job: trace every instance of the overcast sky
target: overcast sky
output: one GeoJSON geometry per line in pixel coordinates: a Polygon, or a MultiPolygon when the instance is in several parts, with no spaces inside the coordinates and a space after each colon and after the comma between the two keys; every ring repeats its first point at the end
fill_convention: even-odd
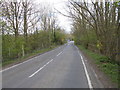
{"type": "MultiPolygon", "coordinates": [[[[45,3],[43,4],[48,3],[51,5],[51,6],[55,8],[61,12],[65,14],[67,14],[66,10],[64,9],[68,9],[67,8],[66,4],[68,0],[35,0],[35,3],[45,3]]],[[[66,30],[66,32],[70,32],[71,31],[71,27],[70,23],[71,23],[68,17],[66,17],[58,13],[56,15],[58,18],[59,26],[60,26],[66,30]]]]}

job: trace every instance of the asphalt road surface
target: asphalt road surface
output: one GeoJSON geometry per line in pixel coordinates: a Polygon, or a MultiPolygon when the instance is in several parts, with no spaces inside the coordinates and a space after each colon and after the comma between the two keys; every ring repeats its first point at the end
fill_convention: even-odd
{"type": "Polygon", "coordinates": [[[2,88],[99,88],[103,87],[99,80],[98,79],[96,74],[91,67],[84,58],[84,57],[74,44],[74,42],[72,41],[68,43],[53,50],[43,54],[30,59],[24,62],[13,66],[2,71],[2,88]]]}

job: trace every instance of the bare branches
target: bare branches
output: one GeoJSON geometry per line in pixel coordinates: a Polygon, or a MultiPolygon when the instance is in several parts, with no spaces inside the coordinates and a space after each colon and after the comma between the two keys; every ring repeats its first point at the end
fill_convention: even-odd
{"type": "Polygon", "coordinates": [[[74,22],[73,23],[74,32],[73,32],[75,36],[78,40],[77,42],[83,41],[83,42],[88,49],[88,44],[92,42],[89,38],[91,33],[93,33],[94,34],[96,38],[96,42],[93,42],[102,46],[96,48],[100,49],[99,50],[99,52],[111,58],[115,57],[115,54],[113,54],[113,50],[119,51],[117,50],[116,49],[116,45],[117,41],[114,39],[117,39],[117,36],[115,32],[117,31],[117,21],[116,16],[117,18],[116,10],[116,6],[115,8],[114,2],[93,2],[92,0],[92,3],[82,2],[70,0],[69,2],[70,4],[68,8],[70,9],[69,13],[73,18],[74,22]],[[84,37],[85,39],[85,40],[83,39],[84,37]]]}

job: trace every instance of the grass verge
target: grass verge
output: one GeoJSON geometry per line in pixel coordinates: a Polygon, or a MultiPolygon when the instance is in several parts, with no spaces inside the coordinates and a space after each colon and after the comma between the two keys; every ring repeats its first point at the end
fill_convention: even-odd
{"type": "Polygon", "coordinates": [[[77,45],[79,49],[83,51],[94,60],[92,61],[96,63],[94,64],[97,64],[98,68],[100,68],[100,70],[104,72],[109,78],[110,76],[111,81],[119,85],[120,85],[120,83],[118,79],[120,78],[117,76],[120,76],[119,74],[118,67],[119,67],[117,63],[114,62],[105,56],[98,54],[89,50],[84,48],[83,46],[79,45],[77,45]]]}
{"type": "Polygon", "coordinates": [[[28,60],[28,59],[41,54],[49,51],[59,46],[52,46],[52,47],[39,50],[36,50],[31,53],[28,54],[23,57],[11,60],[4,60],[6,61],[2,62],[2,66],[3,68],[7,66],[12,64],[16,64],[22,62],[26,60],[28,60]]]}

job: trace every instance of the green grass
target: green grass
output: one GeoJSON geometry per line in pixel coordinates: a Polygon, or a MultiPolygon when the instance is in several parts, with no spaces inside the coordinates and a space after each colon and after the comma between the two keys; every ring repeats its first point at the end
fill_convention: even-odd
{"type": "MultiPolygon", "coordinates": [[[[4,67],[11,64],[20,62],[24,61],[28,59],[32,56],[36,56],[36,55],[44,53],[53,49],[59,46],[52,46],[51,48],[47,48],[39,50],[36,50],[31,53],[28,54],[23,57],[11,60],[6,60],[3,62],[2,63],[2,67],[4,67]]],[[[0,64],[0,66],[1,66],[1,65],[0,64]]]]}
{"type": "Polygon", "coordinates": [[[80,50],[84,51],[87,55],[91,57],[95,63],[96,65],[97,63],[97,65],[100,69],[102,71],[109,77],[110,77],[111,81],[119,85],[120,85],[120,83],[118,79],[118,73],[119,75],[118,68],[118,64],[114,62],[105,56],[95,53],[89,50],[84,48],[84,47],[80,45],[76,45],[80,48],[80,50]]]}

